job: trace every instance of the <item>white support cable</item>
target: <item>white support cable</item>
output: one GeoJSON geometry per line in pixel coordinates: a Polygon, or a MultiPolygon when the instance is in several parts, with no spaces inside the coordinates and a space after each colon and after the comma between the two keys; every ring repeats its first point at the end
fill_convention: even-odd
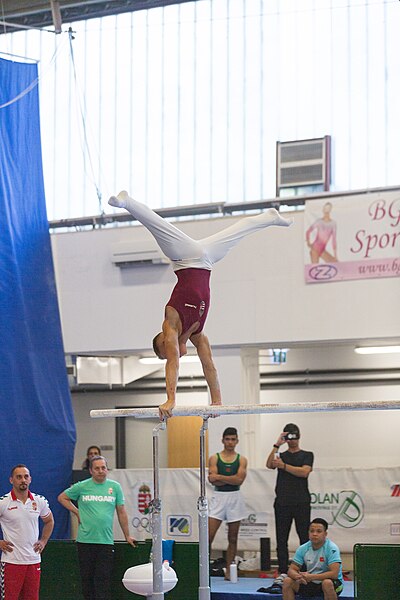
{"type": "MultiPolygon", "coordinates": [[[[294,403],[282,404],[270,404],[248,405],[226,406],[206,406],[176,407],[173,411],[173,416],[192,416],[213,417],[225,415],[244,414],[272,414],[289,413],[312,412],[347,411],[384,410],[393,410],[400,409],[400,400],[389,400],[386,401],[321,402],[294,403]]],[[[101,409],[90,410],[90,416],[93,418],[108,418],[121,417],[148,418],[155,418],[159,417],[159,411],[157,407],[143,407],[139,408],[101,409]]]]}
{"type": "MultiPolygon", "coordinates": [[[[85,151],[88,158],[90,174],[86,168],[86,162],[84,161],[84,168],[85,172],[95,189],[100,213],[104,215],[104,210],[102,206],[102,194],[100,188],[100,182],[98,185],[96,178],[89,141],[88,130],[90,124],[86,109],[86,99],[80,85],[77,70],[75,59],[73,44],[74,37],[72,28],[70,27],[68,31],[69,45],[70,55],[72,70],[75,86],[75,94],[81,127],[82,136],[81,143],[81,148],[83,156],[83,160],[85,157],[85,151]]],[[[97,156],[99,156],[99,151],[97,151],[97,156]]]]}

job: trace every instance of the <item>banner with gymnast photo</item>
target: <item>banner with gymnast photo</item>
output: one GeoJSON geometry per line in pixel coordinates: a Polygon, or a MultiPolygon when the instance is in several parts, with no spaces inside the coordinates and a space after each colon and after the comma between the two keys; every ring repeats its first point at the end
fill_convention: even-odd
{"type": "Polygon", "coordinates": [[[395,277],[400,277],[400,192],[378,192],[373,193],[327,199],[310,200],[305,203],[304,235],[305,283],[321,283],[348,280],[395,277]]]}

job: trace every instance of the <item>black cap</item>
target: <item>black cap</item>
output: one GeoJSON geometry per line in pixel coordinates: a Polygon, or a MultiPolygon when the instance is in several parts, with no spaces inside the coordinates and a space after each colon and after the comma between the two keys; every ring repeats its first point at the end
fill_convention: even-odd
{"type": "Polygon", "coordinates": [[[300,437],[300,432],[299,428],[296,424],[292,423],[286,424],[283,430],[285,432],[297,436],[295,437],[291,437],[291,439],[299,439],[300,437]]]}

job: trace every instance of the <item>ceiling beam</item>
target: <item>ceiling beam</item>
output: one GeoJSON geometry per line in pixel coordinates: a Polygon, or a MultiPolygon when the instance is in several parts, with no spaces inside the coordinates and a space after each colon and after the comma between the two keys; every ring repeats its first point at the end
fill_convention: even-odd
{"type": "Polygon", "coordinates": [[[51,9],[53,22],[55,33],[59,34],[60,33],[62,32],[62,18],[60,8],[60,4],[58,0],[50,0],[51,9]]]}
{"type": "Polygon", "coordinates": [[[54,26],[57,34],[63,23],[68,25],[73,22],[83,20],[160,7],[187,2],[194,0],[109,0],[105,1],[93,0],[18,0],[9,0],[4,3],[4,9],[1,14],[0,27],[0,33],[7,33],[28,28],[46,28],[54,26]]]}

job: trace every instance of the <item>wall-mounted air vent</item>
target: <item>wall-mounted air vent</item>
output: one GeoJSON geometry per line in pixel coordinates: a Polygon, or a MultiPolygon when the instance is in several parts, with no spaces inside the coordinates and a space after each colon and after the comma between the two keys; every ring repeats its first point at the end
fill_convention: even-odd
{"type": "Polygon", "coordinates": [[[170,261],[165,256],[155,242],[143,242],[121,242],[112,245],[110,250],[111,256],[111,261],[117,266],[121,268],[127,267],[153,265],[168,265],[170,261]]]}
{"type": "Polygon", "coordinates": [[[277,189],[276,194],[278,198],[281,194],[281,190],[293,188],[310,187],[316,186],[315,191],[328,191],[330,183],[330,136],[325,136],[322,138],[285,142],[277,142],[277,189]]]}

